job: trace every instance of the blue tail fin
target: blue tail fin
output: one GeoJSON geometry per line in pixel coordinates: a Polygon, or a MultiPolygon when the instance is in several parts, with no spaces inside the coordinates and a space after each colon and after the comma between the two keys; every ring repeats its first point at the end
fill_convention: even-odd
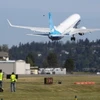
{"type": "Polygon", "coordinates": [[[54,26],[51,13],[49,12],[48,16],[49,14],[49,23],[50,31],[53,32],[54,32],[55,28],[54,30],[54,26]]]}

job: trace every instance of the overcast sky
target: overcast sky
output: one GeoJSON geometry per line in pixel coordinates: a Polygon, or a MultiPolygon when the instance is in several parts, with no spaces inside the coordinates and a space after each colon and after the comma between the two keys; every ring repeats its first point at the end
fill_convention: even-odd
{"type": "MultiPolygon", "coordinates": [[[[6,19],[9,19],[12,23],[13,24],[21,25],[32,26],[48,27],[48,12],[51,12],[53,17],[54,23],[56,25],[57,25],[70,15],[75,13],[79,13],[81,17],[81,22],[79,26],[79,27],[84,26],[85,26],[88,28],[100,28],[100,0],[0,0],[0,45],[4,44],[8,44],[9,48],[10,47],[13,45],[17,45],[21,42],[22,43],[33,42],[31,41],[42,42],[49,41],[49,39],[48,38],[40,37],[36,37],[26,36],[26,34],[33,33],[32,31],[28,30],[15,28],[11,28],[8,24],[6,19]],[[44,15],[46,16],[43,16],[44,15]]],[[[91,40],[93,40],[100,39],[100,32],[94,32],[91,34],[87,34],[83,36],[80,36],[76,35],[76,39],[85,39],[86,37],[91,40]]],[[[71,39],[70,38],[69,36],[62,39],[60,40],[64,42],[71,39]]]]}

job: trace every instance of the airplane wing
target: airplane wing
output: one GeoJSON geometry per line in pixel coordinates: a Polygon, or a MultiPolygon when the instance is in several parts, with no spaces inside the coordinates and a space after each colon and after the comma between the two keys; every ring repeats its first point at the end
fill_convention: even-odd
{"type": "Polygon", "coordinates": [[[75,30],[71,31],[71,34],[84,33],[90,33],[96,31],[100,31],[100,29],[73,29],[75,30]]]}
{"type": "Polygon", "coordinates": [[[12,25],[10,21],[7,19],[8,22],[11,27],[21,28],[28,29],[35,32],[40,32],[49,33],[50,31],[50,29],[48,28],[34,27],[23,26],[13,25],[12,25]]]}

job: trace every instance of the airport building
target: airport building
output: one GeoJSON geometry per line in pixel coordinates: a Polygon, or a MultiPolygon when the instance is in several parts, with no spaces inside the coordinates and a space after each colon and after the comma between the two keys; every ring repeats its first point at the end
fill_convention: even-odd
{"type": "Polygon", "coordinates": [[[16,60],[18,61],[13,60],[9,60],[9,56],[7,52],[0,52],[0,70],[1,68],[5,75],[6,74],[11,74],[13,72],[16,74],[24,74],[22,75],[27,74],[66,74],[66,68],[38,68],[38,66],[29,66],[31,65],[27,63],[23,60],[16,60]]]}
{"type": "Polygon", "coordinates": [[[30,64],[28,64],[23,60],[16,60],[18,61],[13,60],[9,60],[9,57],[8,52],[0,52],[0,69],[2,69],[2,71],[6,74],[11,74],[13,72],[16,74],[30,74],[31,70],[30,72],[30,64]]]}
{"type": "Polygon", "coordinates": [[[30,64],[28,64],[23,60],[16,60],[18,61],[13,60],[10,60],[6,61],[0,61],[0,69],[2,69],[2,71],[6,74],[11,74],[13,72],[16,74],[30,74],[30,64]]]}
{"type": "Polygon", "coordinates": [[[4,51],[0,52],[0,61],[5,61],[9,60],[9,56],[7,52],[2,52],[4,51]]]}

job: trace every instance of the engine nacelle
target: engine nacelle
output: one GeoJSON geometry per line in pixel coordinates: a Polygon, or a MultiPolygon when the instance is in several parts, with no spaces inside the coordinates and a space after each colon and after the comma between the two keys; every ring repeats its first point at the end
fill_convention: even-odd
{"type": "Polygon", "coordinates": [[[83,26],[81,27],[79,28],[81,29],[85,29],[87,28],[83,26]]]}
{"type": "MultiPolygon", "coordinates": [[[[79,28],[81,29],[85,29],[87,28],[83,26],[81,27],[79,28]]],[[[83,35],[85,34],[83,33],[77,33],[82,36],[83,35]]]]}

